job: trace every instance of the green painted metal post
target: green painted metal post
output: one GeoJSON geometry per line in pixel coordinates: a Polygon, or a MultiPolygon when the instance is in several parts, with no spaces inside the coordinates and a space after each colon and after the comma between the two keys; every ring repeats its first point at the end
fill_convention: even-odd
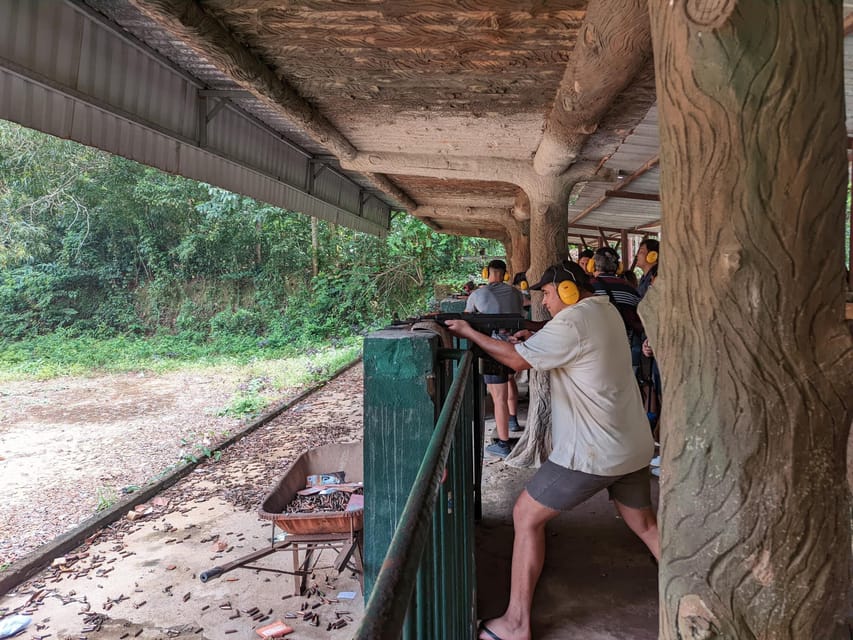
{"type": "Polygon", "coordinates": [[[445,298],[440,301],[439,306],[441,313],[461,313],[465,311],[467,301],[466,299],[452,298],[445,298]]]}
{"type": "Polygon", "coordinates": [[[364,582],[365,598],[369,597],[430,440],[437,419],[435,370],[437,366],[438,337],[431,333],[388,329],[369,334],[364,343],[364,452],[365,522],[364,582]]]}

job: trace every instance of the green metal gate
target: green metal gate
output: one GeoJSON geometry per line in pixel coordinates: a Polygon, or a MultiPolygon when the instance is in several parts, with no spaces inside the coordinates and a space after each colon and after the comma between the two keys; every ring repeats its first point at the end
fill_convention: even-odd
{"type": "Polygon", "coordinates": [[[482,381],[473,364],[475,360],[470,351],[440,348],[438,335],[428,332],[385,330],[370,335],[365,342],[364,354],[365,372],[365,595],[369,598],[363,621],[354,638],[362,640],[417,639],[468,640],[474,637],[476,594],[474,548],[474,520],[479,511],[479,482],[482,458],[482,381]]]}

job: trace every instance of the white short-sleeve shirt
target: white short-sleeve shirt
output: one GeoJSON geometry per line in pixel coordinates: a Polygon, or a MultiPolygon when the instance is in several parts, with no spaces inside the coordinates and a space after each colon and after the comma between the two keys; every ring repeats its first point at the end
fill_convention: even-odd
{"type": "Polygon", "coordinates": [[[556,464],[575,470],[602,476],[619,476],[636,471],[647,465],[652,457],[654,444],[636,380],[632,370],[630,350],[621,316],[606,297],[590,297],[562,310],[538,332],[525,342],[516,345],[517,352],[535,368],[550,371],[553,427],[552,431],[553,449],[549,459],[556,464]]]}

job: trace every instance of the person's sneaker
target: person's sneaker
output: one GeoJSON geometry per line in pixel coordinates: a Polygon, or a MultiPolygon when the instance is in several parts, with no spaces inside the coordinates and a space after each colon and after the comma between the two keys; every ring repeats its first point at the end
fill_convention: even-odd
{"type": "Polygon", "coordinates": [[[502,458],[506,458],[511,450],[509,442],[499,440],[485,447],[486,453],[502,458]]]}
{"type": "Polygon", "coordinates": [[[508,426],[509,424],[509,431],[514,432],[519,432],[524,431],[524,427],[520,425],[518,421],[516,416],[510,416],[508,426]]]}
{"type": "Polygon", "coordinates": [[[661,456],[658,455],[651,459],[650,464],[651,467],[660,467],[661,465],[661,456]]]}
{"type": "Polygon", "coordinates": [[[662,470],[658,467],[651,467],[650,470],[651,474],[657,477],[660,477],[661,471],[662,470]]]}

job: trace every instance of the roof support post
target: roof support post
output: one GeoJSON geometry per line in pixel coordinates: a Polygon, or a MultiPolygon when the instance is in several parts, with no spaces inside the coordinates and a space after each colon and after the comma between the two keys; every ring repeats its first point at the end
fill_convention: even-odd
{"type": "Polygon", "coordinates": [[[633,247],[627,230],[623,229],[620,233],[620,251],[623,264],[626,269],[632,263],[633,257],[633,247]]]}
{"type": "MultiPolygon", "coordinates": [[[[568,257],[568,203],[571,190],[579,179],[564,176],[554,178],[540,178],[527,193],[530,203],[530,266],[527,270],[528,282],[537,282],[548,267],[568,257]]],[[[548,372],[530,370],[530,402],[528,414],[528,425],[518,444],[506,459],[507,464],[519,467],[535,467],[546,453],[547,444],[550,440],[550,381],[548,372]]],[[[534,320],[544,320],[550,317],[542,302],[541,292],[532,292],[532,315],[534,320]]]]}
{"type": "Polygon", "coordinates": [[[197,140],[199,147],[203,149],[207,146],[207,114],[208,106],[207,97],[202,95],[197,95],[197,140]]]}
{"type": "Polygon", "coordinates": [[[660,274],[639,308],[663,373],[660,599],[660,638],[845,638],[851,540],[845,456],[853,409],[853,339],[843,320],[843,237],[846,189],[844,82],[841,4],[818,0],[772,3],[761,0],[732,0],[705,3],[650,0],[661,139],[662,260],[660,274]]]}

